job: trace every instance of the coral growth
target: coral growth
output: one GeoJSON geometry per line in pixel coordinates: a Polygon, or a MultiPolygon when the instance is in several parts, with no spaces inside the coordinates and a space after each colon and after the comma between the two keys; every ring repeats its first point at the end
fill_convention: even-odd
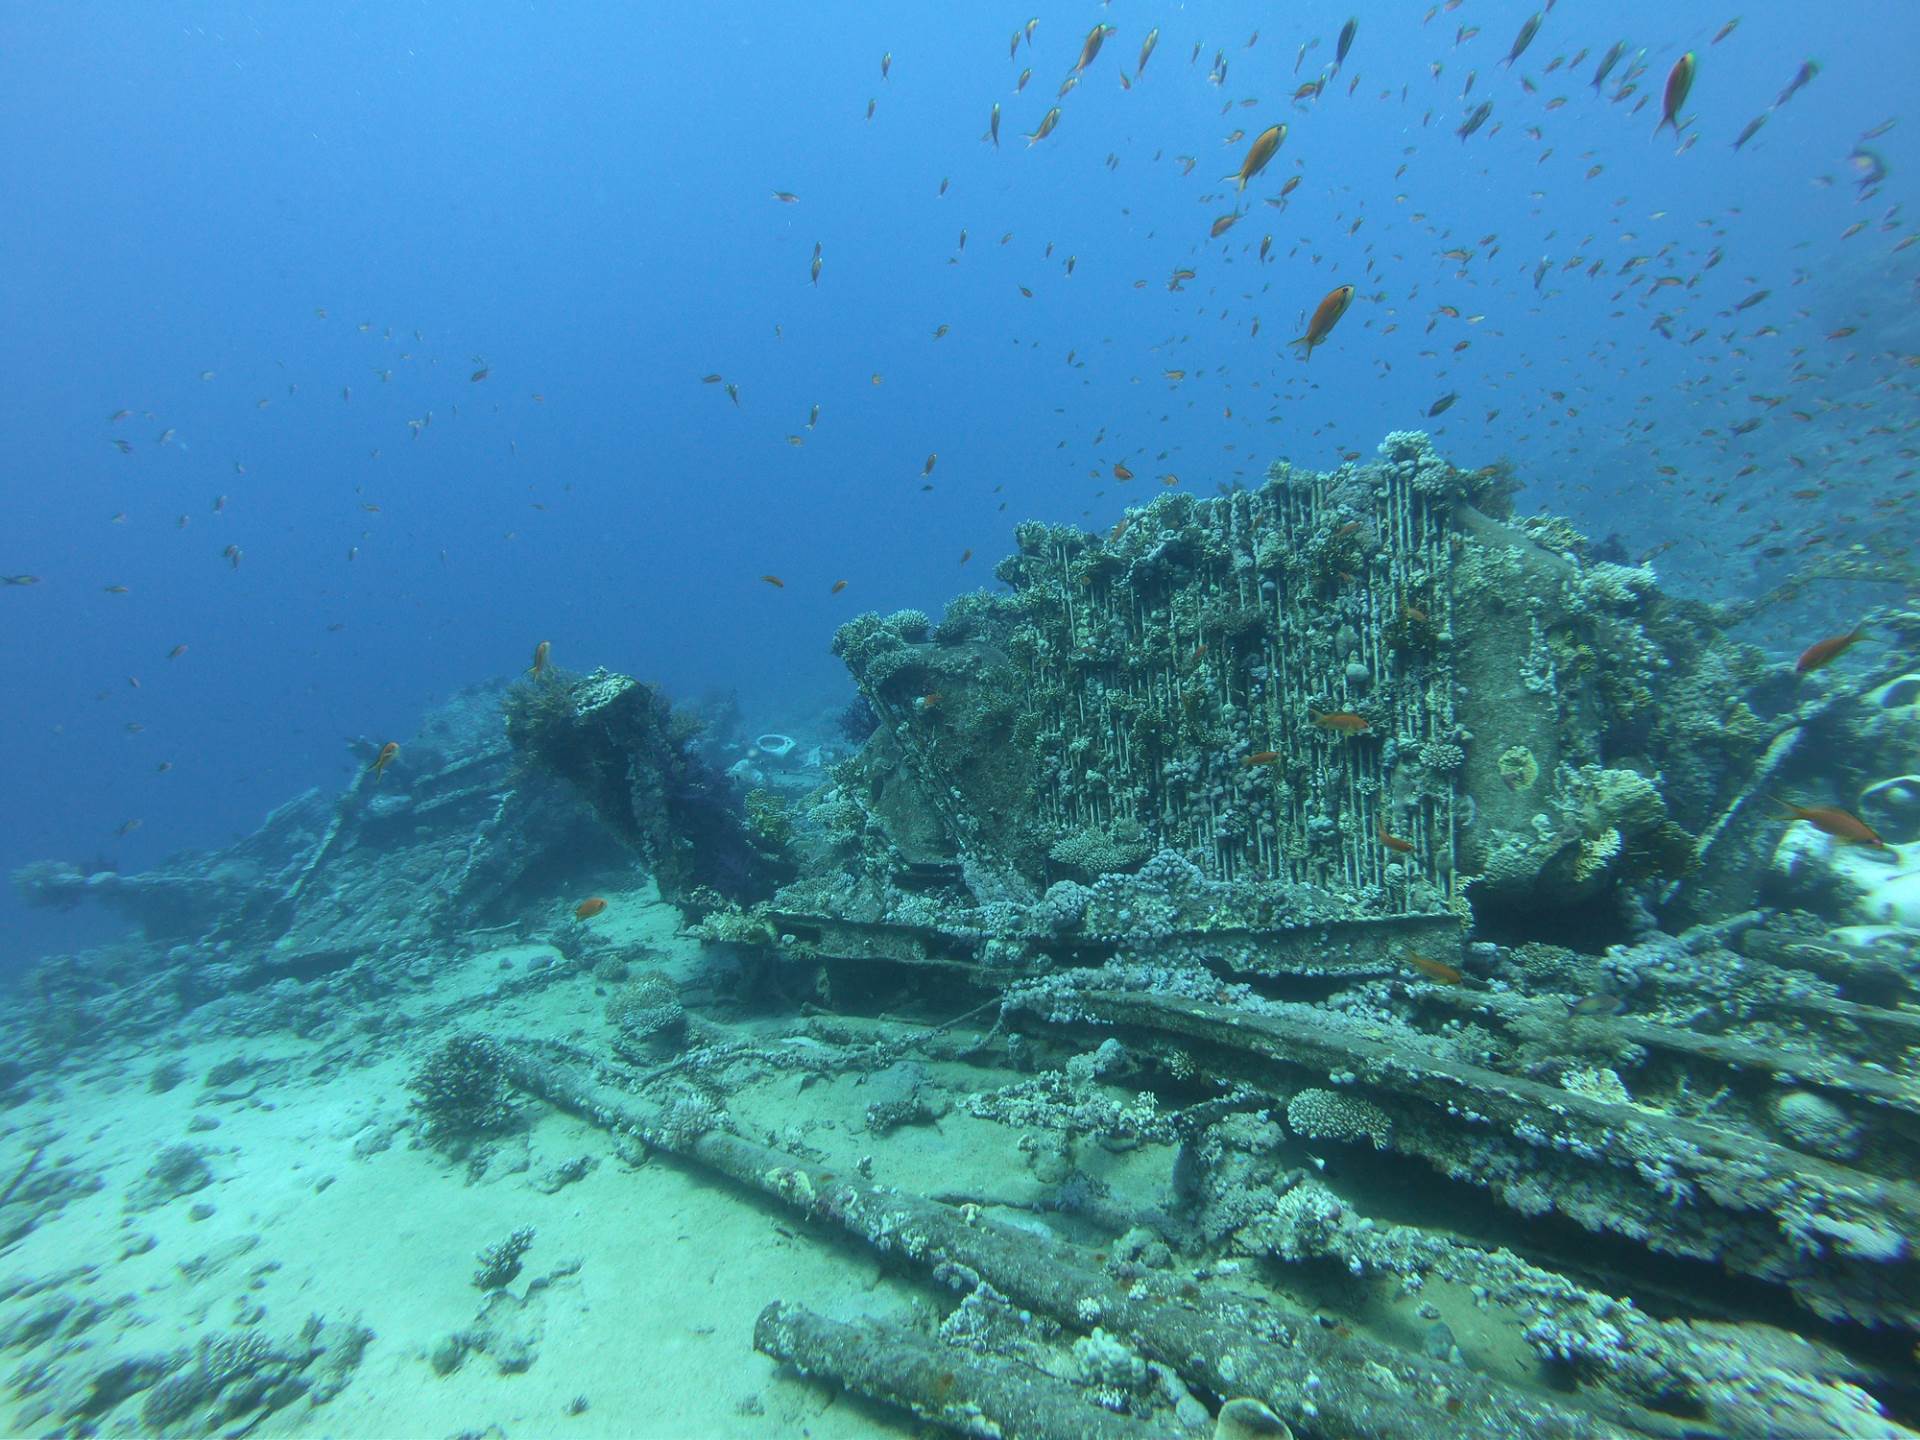
{"type": "Polygon", "coordinates": [[[498,1044],[484,1036],[464,1032],[448,1038],[409,1078],[406,1087],[414,1093],[412,1107],[421,1120],[421,1137],[434,1147],[455,1155],[463,1154],[477,1141],[500,1135],[512,1127],[516,1116],[511,1089],[502,1071],[498,1044]]]}
{"type": "Polygon", "coordinates": [[[1393,1121],[1380,1107],[1362,1098],[1319,1088],[1308,1088],[1297,1092],[1288,1102],[1286,1112],[1288,1123],[1295,1133],[1309,1139],[1348,1142],[1368,1141],[1376,1148],[1387,1148],[1393,1135],[1393,1121]]]}
{"type": "Polygon", "coordinates": [[[615,993],[606,1004],[606,1017],[615,1030],[614,1048],[628,1058],[643,1061],[658,1058],[661,1053],[677,1048],[683,1039],[687,1022],[685,1010],[672,986],[660,976],[647,976],[615,993]]]}
{"type": "Polygon", "coordinates": [[[479,1266],[473,1275],[473,1285],[483,1290],[498,1289],[510,1283],[522,1269],[522,1258],[535,1239],[535,1228],[528,1226],[517,1229],[504,1239],[483,1248],[477,1255],[479,1266]]]}

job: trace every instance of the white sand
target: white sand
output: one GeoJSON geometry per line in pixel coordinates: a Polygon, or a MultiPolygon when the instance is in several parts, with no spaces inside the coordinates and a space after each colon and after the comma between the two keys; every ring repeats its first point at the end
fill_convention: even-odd
{"type": "MultiPolygon", "coordinates": [[[[0,1259],[0,1278],[47,1278],[83,1265],[91,1270],[62,1289],[113,1308],[70,1354],[56,1341],[13,1349],[0,1418],[4,1433],[46,1433],[58,1416],[32,1420],[37,1398],[17,1394],[23,1378],[51,1369],[56,1404],[117,1358],[177,1349],[262,1307],[258,1328],[273,1339],[292,1339],[309,1316],[368,1325],[376,1335],[346,1388],[324,1407],[300,1399],[269,1417],[254,1434],[443,1437],[495,1427],[507,1435],[765,1437],[805,1433],[822,1440],[904,1432],[898,1419],[821,1386],[782,1376],[750,1347],[755,1315],[777,1297],[835,1315],[898,1313],[911,1297],[856,1248],[806,1237],[791,1216],[661,1158],[633,1167],[614,1157],[607,1135],[571,1117],[529,1103],[527,1132],[504,1143],[481,1183],[411,1137],[404,1080],[444,1030],[398,1043],[375,1065],[308,1079],[322,1046],[282,1035],[181,1048],[188,1079],[159,1095],[146,1082],[161,1053],[117,1054],[8,1114],[0,1180],[9,1179],[45,1126],[60,1135],[41,1165],[68,1161],[102,1176],[105,1188],[71,1203],[0,1259]],[[471,1353],[452,1375],[438,1376],[428,1358],[444,1337],[474,1323],[485,1297],[472,1283],[477,1250],[528,1224],[538,1232],[511,1293],[573,1261],[579,1268],[535,1292],[519,1322],[539,1330],[537,1359],[526,1373],[502,1374],[487,1354],[471,1353]],[[207,1148],[215,1182],[143,1214],[126,1214],[123,1199],[160,1149],[187,1140],[207,1148]],[[201,1082],[210,1066],[236,1056],[292,1063],[240,1102],[209,1103],[201,1082]],[[543,1195],[534,1180],[583,1153],[600,1161],[584,1179],[543,1195]],[[393,1131],[390,1147],[356,1158],[355,1139],[393,1131]],[[195,1280],[181,1273],[181,1261],[223,1256],[195,1280]],[[218,1129],[190,1135],[194,1114],[216,1116],[218,1129]],[[156,1241],[147,1253],[119,1258],[141,1233],[156,1241]],[[210,1218],[188,1218],[201,1201],[214,1207],[210,1218]]],[[[479,993],[547,951],[523,946],[468,963],[393,1007],[416,1013],[472,992],[474,1026],[492,1033],[604,1037],[603,1001],[588,978],[570,978],[528,997],[488,1005],[479,993]]],[[[807,1125],[814,1145],[830,1110],[849,1160],[864,1099],[840,1083],[799,1090],[787,1075],[780,1093],[741,1106],[807,1125]]],[[[674,912],[637,896],[618,898],[595,926],[666,953],[665,969],[682,975],[700,962],[696,945],[673,934],[674,912]]],[[[138,1394],[109,1414],[107,1433],[140,1433],[138,1394]]],[[[950,1177],[938,1134],[903,1132],[950,1177]]],[[[0,1328],[47,1301],[44,1295],[0,1304],[0,1328]]]]}

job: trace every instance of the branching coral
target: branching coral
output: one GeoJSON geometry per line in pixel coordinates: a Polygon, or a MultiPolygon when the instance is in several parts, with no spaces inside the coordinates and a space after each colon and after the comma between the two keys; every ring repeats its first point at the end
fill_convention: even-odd
{"type": "Polygon", "coordinates": [[[657,1057],[659,1050],[675,1048],[683,1038],[686,1026],[686,1014],[672,986],[659,976],[647,976],[610,997],[606,1007],[606,1015],[616,1032],[614,1048],[630,1058],[643,1061],[657,1057]]]}
{"type": "Polygon", "coordinates": [[[868,611],[843,624],[836,632],[831,647],[869,691],[882,691],[897,677],[915,667],[919,657],[913,647],[925,643],[932,625],[925,612],[909,609],[884,616],[868,611]]]}
{"type": "Polygon", "coordinates": [[[1056,863],[1090,876],[1127,870],[1137,866],[1148,857],[1150,848],[1144,827],[1130,817],[1121,817],[1105,826],[1091,827],[1056,842],[1049,850],[1049,856],[1056,863]]]}
{"type": "Polygon", "coordinates": [[[529,1226],[519,1228],[506,1238],[482,1249],[476,1257],[480,1263],[473,1277],[474,1285],[483,1290],[499,1289],[510,1283],[521,1270],[521,1259],[535,1239],[535,1228],[529,1226]]]}
{"type": "Polygon", "coordinates": [[[1657,576],[1649,565],[1628,566],[1602,561],[1583,570],[1574,584],[1572,600],[1578,608],[1593,607],[1616,610],[1628,610],[1644,602],[1655,591],[1657,576]]]}
{"type": "Polygon", "coordinates": [[[475,1140],[504,1133],[513,1123],[516,1112],[511,1099],[511,1089],[501,1070],[499,1048],[493,1040],[477,1034],[457,1034],[446,1041],[409,1079],[406,1087],[414,1093],[413,1108],[422,1119],[421,1136],[438,1149],[460,1153],[475,1140]]]}
{"type": "Polygon", "coordinates": [[[1289,1101],[1286,1112],[1288,1123],[1295,1133],[1311,1139],[1351,1142],[1368,1141],[1378,1148],[1388,1148],[1393,1132],[1393,1121],[1380,1107],[1363,1098],[1318,1088],[1298,1091],[1289,1101]]]}

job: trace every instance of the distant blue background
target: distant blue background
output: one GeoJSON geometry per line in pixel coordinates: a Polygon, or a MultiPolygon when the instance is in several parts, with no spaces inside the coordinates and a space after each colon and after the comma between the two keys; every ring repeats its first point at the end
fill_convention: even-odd
{"type": "MultiPolygon", "coordinates": [[[[1348,6],[996,6],[10,5],[0,17],[0,270],[6,294],[2,572],[41,575],[38,587],[0,589],[0,865],[107,854],[129,869],[246,831],[300,788],[349,779],[348,736],[404,740],[437,696],[525,666],[541,638],[565,667],[611,666],[688,692],[736,686],[755,724],[796,724],[849,691],[828,639],[858,609],[929,608],[990,575],[1023,517],[1107,526],[1172,472],[1194,493],[1258,479],[1277,455],[1328,468],[1395,428],[1429,426],[1462,466],[1512,454],[1543,502],[1641,547],[1685,536],[1660,569],[1680,589],[1766,582],[1737,542],[1777,516],[1792,542],[1911,522],[1894,497],[1911,488],[1912,288],[1920,247],[1900,251],[1915,132],[1905,124],[1871,143],[1892,169],[1878,197],[1859,203],[1846,154],[1909,90],[1920,12],[1905,4],[1745,4],[1733,36],[1707,44],[1735,8],[1563,0],[1512,72],[1497,65],[1530,6],[1477,0],[1423,23],[1418,5],[1365,5],[1353,54],[1316,102],[1288,98],[1327,63],[1348,6]],[[1275,119],[1292,129],[1235,229],[1208,241],[1246,144],[1275,119]],[[1684,48],[1700,51],[1690,150],[1651,137],[1667,70],[1684,48]],[[1308,366],[1284,346],[1322,294],[1349,280],[1360,298],[1308,366]],[[1637,96],[1617,105],[1587,85],[1598,56],[1618,37],[1647,50],[1637,96]],[[1117,26],[1045,142],[1024,144],[1099,19],[1117,26]],[[1730,141],[1811,56],[1825,69],[1738,155],[1730,141]],[[1463,144],[1452,131],[1486,97],[1494,122],[1463,144]],[[1139,83],[1122,90],[1151,24],[1162,37],[1139,83]],[[1294,172],[1305,177],[1284,211],[1262,203],[1294,172]],[[1557,268],[1573,254],[1607,262],[1600,279],[1557,268]],[[1614,267],[1634,253],[1654,257],[1627,290],[1614,267]],[[999,150],[981,142],[995,100],[1004,107],[999,150]],[[1007,37],[1033,13],[1040,24],[1010,61],[1007,37]],[[1767,425],[1735,442],[1726,428],[1756,412],[1767,425]],[[1462,397],[1439,422],[1423,414],[1446,391],[1462,397]],[[1544,66],[1587,46],[1577,73],[1544,66]],[[702,373],[738,383],[738,409],[702,373]]],[[[116,931],[112,916],[30,912],[0,896],[0,969],[116,931]]]]}

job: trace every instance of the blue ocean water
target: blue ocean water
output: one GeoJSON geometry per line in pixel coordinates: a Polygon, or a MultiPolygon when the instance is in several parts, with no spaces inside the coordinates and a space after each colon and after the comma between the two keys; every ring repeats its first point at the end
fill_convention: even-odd
{"type": "MultiPolygon", "coordinates": [[[[827,640],[858,609],[939,604],[990,575],[1020,518],[1108,525],[1171,477],[1196,492],[1258,480],[1275,457],[1326,468],[1399,428],[1427,428],[1462,466],[1513,458],[1525,495],[1657,561],[1678,592],[1757,590],[1850,543],[1911,527],[1914,231],[1904,209],[1913,131],[1898,113],[1920,24],[1910,6],[1557,4],[1512,67],[1500,64],[1532,7],[1476,1],[1363,7],[1347,61],[1329,69],[1350,5],[614,7],[596,5],[12,6],[0,20],[7,323],[0,402],[8,444],[0,573],[39,581],[0,588],[0,870],[50,856],[140,868],[182,848],[220,845],[307,784],[338,785],[361,762],[343,741],[403,738],[437,696],[524,667],[541,639],[571,669],[606,664],[690,694],[721,685],[770,726],[851,693],[827,640]],[[1307,362],[1285,344],[1332,286],[1356,285],[1354,308],[1307,362]],[[1680,133],[1654,134],[1669,69],[1689,50],[1699,58],[1680,133]],[[1262,128],[1284,122],[1286,143],[1243,195],[1223,183],[1262,128]],[[1114,27],[1070,94],[1057,95],[1097,23],[1114,27]],[[1598,92],[1590,77],[1616,40],[1628,49],[1598,92]],[[1809,59],[1818,75],[1769,112],[1809,59]]],[[[5,966],[112,931],[111,916],[28,911],[0,895],[5,966]]],[[[1815,604],[1770,635],[1784,651],[1828,631],[1815,604]]]]}

